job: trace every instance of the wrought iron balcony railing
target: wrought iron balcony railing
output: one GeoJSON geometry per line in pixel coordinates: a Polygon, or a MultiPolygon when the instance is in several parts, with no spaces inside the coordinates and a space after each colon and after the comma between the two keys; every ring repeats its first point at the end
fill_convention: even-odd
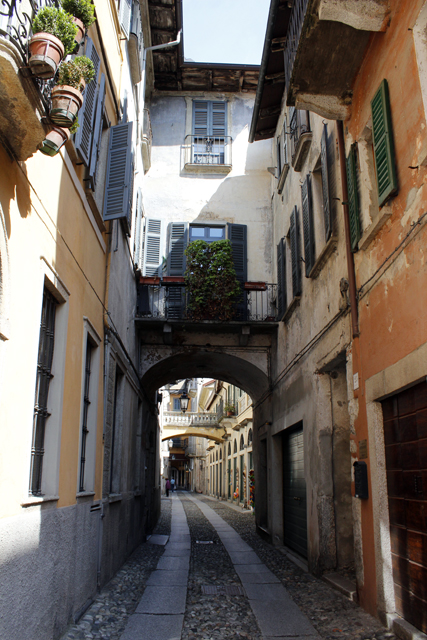
{"type": "Polygon", "coordinates": [[[286,46],[284,53],[285,63],[285,74],[287,91],[289,90],[290,82],[300,39],[303,25],[309,0],[293,0],[292,10],[289,22],[287,35],[286,46]]]}
{"type": "Polygon", "coordinates": [[[312,137],[310,126],[310,120],[309,111],[294,109],[290,121],[290,148],[292,163],[292,165],[295,171],[300,171],[308,152],[312,137]]]}
{"type": "MultiPolygon", "coordinates": [[[[138,293],[136,317],[141,318],[148,318],[162,320],[178,320],[193,321],[191,314],[190,301],[184,281],[175,283],[165,282],[159,278],[152,278],[153,283],[143,282],[138,285],[138,293]]],[[[245,283],[241,299],[236,303],[234,313],[229,321],[256,322],[275,322],[277,317],[276,299],[277,293],[277,284],[245,283]]],[[[214,322],[220,320],[210,316],[202,319],[214,322]]],[[[146,281],[151,278],[140,278],[146,281]]]]}
{"type": "Polygon", "coordinates": [[[232,164],[232,138],[229,136],[203,136],[187,135],[185,139],[184,150],[184,164],[186,168],[199,166],[202,168],[207,166],[211,168],[214,167],[227,167],[231,168],[232,164]]]}

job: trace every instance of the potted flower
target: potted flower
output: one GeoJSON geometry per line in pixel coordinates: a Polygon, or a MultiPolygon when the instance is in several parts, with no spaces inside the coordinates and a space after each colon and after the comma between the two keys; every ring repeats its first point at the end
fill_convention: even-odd
{"type": "Polygon", "coordinates": [[[233,416],[235,413],[235,405],[232,403],[228,403],[228,402],[224,404],[224,409],[228,417],[229,416],[233,416]]]}
{"type": "Polygon", "coordinates": [[[93,63],[87,56],[78,56],[73,60],[63,63],[60,68],[58,78],[58,84],[53,88],[51,96],[52,104],[50,112],[50,119],[57,125],[64,127],[71,127],[76,119],[77,114],[83,103],[83,91],[86,83],[88,83],[94,78],[95,72],[93,63]]]}
{"type": "Polygon", "coordinates": [[[51,130],[39,147],[39,150],[44,154],[52,157],[58,153],[60,149],[69,139],[71,134],[75,133],[79,126],[77,117],[71,128],[65,128],[53,125],[51,130]]]}
{"type": "Polygon", "coordinates": [[[33,74],[40,78],[46,79],[54,76],[63,57],[71,53],[75,47],[75,36],[77,29],[73,22],[72,16],[61,9],[54,7],[43,7],[34,18],[32,25],[33,35],[29,43],[29,50],[30,54],[29,65],[33,74]]]}
{"type": "Polygon", "coordinates": [[[94,13],[94,6],[91,2],[91,0],[62,0],[62,8],[67,12],[73,16],[73,20],[78,29],[75,39],[79,44],[84,36],[85,30],[87,30],[96,19],[94,13]]]}

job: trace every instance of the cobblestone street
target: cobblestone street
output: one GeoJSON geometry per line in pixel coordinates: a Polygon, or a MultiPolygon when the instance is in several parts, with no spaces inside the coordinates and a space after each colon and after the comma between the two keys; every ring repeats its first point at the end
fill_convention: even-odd
{"type": "Polygon", "coordinates": [[[357,605],[296,565],[278,549],[274,548],[256,534],[253,512],[239,512],[226,503],[181,492],[162,499],[162,514],[153,536],[139,547],[110,583],[105,587],[79,621],[68,629],[62,640],[82,640],[88,638],[135,640],[215,639],[244,638],[251,640],[264,640],[268,638],[303,637],[307,640],[322,638],[329,640],[392,640],[395,636],[357,605]],[[147,632],[147,624],[154,624],[153,631],[147,632]],[[164,596],[166,605],[156,603],[164,596]],[[274,623],[281,631],[273,631],[274,623]],[[171,539],[165,546],[166,535],[171,539]]]}

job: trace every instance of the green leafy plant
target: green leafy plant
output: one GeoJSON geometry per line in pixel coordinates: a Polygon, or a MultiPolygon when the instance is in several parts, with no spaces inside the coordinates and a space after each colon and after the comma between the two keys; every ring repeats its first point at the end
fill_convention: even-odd
{"type": "Polygon", "coordinates": [[[70,86],[81,91],[83,90],[84,86],[81,81],[83,78],[87,84],[93,80],[95,73],[93,62],[87,56],[78,56],[73,60],[63,63],[60,67],[58,77],[58,84],[70,86]]]}
{"type": "Polygon", "coordinates": [[[70,130],[70,134],[75,134],[77,131],[80,125],[78,121],[77,115],[72,125],[69,130],[70,130]]]}
{"type": "Polygon", "coordinates": [[[94,13],[94,6],[91,2],[91,0],[62,0],[62,6],[64,10],[82,21],[87,30],[96,19],[94,13]]]}
{"type": "Polygon", "coordinates": [[[62,9],[58,9],[54,7],[43,7],[33,19],[32,28],[33,34],[44,32],[48,33],[58,38],[64,46],[66,56],[74,50],[76,44],[74,39],[77,32],[77,28],[73,21],[73,17],[62,9]]]}
{"type": "Polygon", "coordinates": [[[234,413],[235,411],[235,405],[232,403],[228,403],[227,401],[224,406],[224,410],[228,413],[234,413]]]}
{"type": "Polygon", "coordinates": [[[188,312],[190,317],[195,320],[204,320],[215,319],[221,321],[231,320],[236,315],[236,305],[241,297],[241,288],[236,276],[233,260],[231,243],[227,240],[221,240],[208,243],[203,240],[197,240],[190,243],[185,250],[187,261],[187,268],[185,274],[186,289],[189,295],[188,312]]]}

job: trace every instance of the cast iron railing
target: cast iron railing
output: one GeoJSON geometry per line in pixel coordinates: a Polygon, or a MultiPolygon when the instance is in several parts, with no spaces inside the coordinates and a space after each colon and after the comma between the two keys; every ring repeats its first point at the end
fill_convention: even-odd
{"type": "Polygon", "coordinates": [[[217,413],[210,413],[194,412],[182,414],[178,412],[163,412],[163,424],[168,427],[174,425],[181,427],[213,427],[218,426],[217,421],[217,413]]]}
{"type": "Polygon", "coordinates": [[[184,161],[184,165],[207,165],[228,166],[232,165],[231,143],[233,139],[229,136],[203,136],[187,135],[185,139],[184,152],[185,156],[184,161]]]}
{"type": "MultiPolygon", "coordinates": [[[[15,44],[21,55],[24,68],[28,63],[28,42],[32,35],[32,22],[34,17],[41,8],[48,6],[60,7],[59,0],[0,0],[0,37],[5,37],[15,44]]],[[[42,80],[32,77],[39,90],[47,111],[49,111],[51,91],[57,79],[42,80]]],[[[29,71],[28,75],[32,75],[29,71]]]]}
{"type": "Polygon", "coordinates": [[[284,52],[284,57],[286,86],[288,92],[292,75],[293,67],[295,60],[304,21],[309,0],[294,0],[293,4],[287,32],[287,37],[286,46],[284,52]]]}
{"type": "MultiPolygon", "coordinates": [[[[183,320],[192,321],[191,312],[189,308],[189,298],[184,283],[166,283],[158,279],[160,284],[138,284],[137,311],[135,315],[139,318],[151,318],[161,320],[183,320]]],[[[277,284],[261,284],[251,289],[251,283],[246,283],[240,301],[236,303],[234,315],[229,319],[233,321],[256,322],[276,321],[277,313],[276,303],[277,289],[277,284]]],[[[215,318],[208,317],[204,319],[215,322],[215,318]]]]}

